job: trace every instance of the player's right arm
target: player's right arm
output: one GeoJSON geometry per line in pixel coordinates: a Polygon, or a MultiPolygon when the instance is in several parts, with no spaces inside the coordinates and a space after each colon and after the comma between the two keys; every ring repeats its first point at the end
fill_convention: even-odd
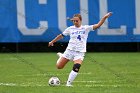
{"type": "Polygon", "coordinates": [[[55,45],[54,44],[54,43],[63,38],[63,34],[59,34],[58,36],[51,41],[49,42],[48,47],[55,45]]]}
{"type": "Polygon", "coordinates": [[[65,30],[62,34],[60,34],[50,42],[49,41],[48,47],[53,46],[55,42],[56,42],[61,39],[65,36],[69,35],[70,31],[69,32],[69,27],[66,29],[65,30]]]}

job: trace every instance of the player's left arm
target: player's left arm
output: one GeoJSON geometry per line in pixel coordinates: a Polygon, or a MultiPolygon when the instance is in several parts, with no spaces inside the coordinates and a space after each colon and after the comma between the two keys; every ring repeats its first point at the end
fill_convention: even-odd
{"type": "Polygon", "coordinates": [[[106,14],[98,23],[93,25],[93,30],[95,30],[101,26],[105,21],[105,20],[111,16],[112,14],[112,12],[110,12],[106,14]]]}

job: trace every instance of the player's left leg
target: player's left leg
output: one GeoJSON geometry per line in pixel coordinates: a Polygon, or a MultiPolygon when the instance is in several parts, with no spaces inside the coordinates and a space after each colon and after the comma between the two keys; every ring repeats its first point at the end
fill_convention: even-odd
{"type": "Polygon", "coordinates": [[[62,56],[62,53],[60,52],[58,52],[57,55],[59,58],[58,58],[57,62],[58,64],[62,56]]]}
{"type": "Polygon", "coordinates": [[[76,60],[74,60],[74,63],[73,68],[69,75],[66,86],[73,86],[71,84],[76,77],[78,73],[82,63],[82,60],[80,59],[76,60]]]}
{"type": "Polygon", "coordinates": [[[60,57],[59,58],[57,61],[56,66],[58,69],[63,69],[65,65],[66,65],[69,60],[68,59],[63,57],[62,55],[63,54],[59,52],[59,53],[56,54],[60,57]]]}

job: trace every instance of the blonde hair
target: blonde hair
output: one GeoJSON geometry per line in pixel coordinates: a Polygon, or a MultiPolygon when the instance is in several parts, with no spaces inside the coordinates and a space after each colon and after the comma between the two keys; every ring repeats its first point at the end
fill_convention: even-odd
{"type": "Polygon", "coordinates": [[[74,14],[73,17],[77,17],[81,20],[79,21],[82,21],[82,17],[81,14],[74,14]]]}

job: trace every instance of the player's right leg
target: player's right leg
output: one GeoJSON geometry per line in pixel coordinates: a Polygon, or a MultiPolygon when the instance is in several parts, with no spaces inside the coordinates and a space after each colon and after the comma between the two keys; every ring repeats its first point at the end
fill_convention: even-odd
{"type": "Polygon", "coordinates": [[[63,53],[57,53],[57,54],[59,57],[59,59],[57,60],[56,67],[59,69],[65,68],[64,67],[67,63],[69,60],[63,57],[62,54],[63,53]]]}

